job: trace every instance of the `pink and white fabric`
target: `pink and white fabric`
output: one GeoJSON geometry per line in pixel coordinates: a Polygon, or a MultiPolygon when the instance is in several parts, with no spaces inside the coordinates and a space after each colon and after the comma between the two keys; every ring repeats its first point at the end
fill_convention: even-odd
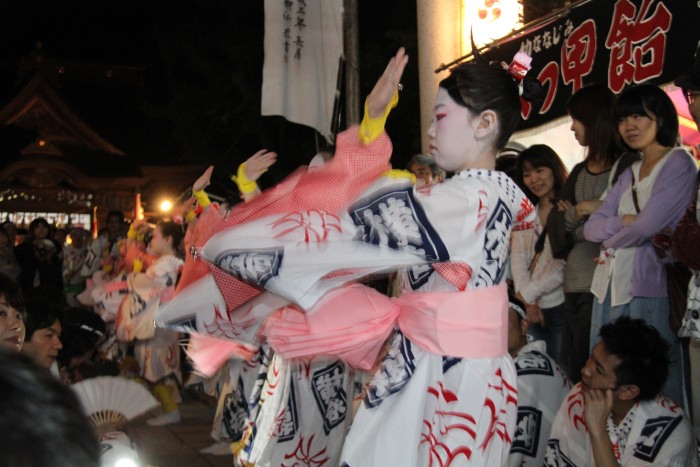
{"type": "MultiPolygon", "coordinates": [[[[470,320],[470,296],[480,289],[501,290],[500,295],[480,306],[479,313],[492,313],[496,324],[507,322],[504,282],[512,230],[531,228],[534,221],[534,208],[513,181],[502,173],[485,170],[466,170],[426,192],[417,192],[400,180],[382,179],[371,185],[386,167],[390,146],[385,134],[367,148],[358,144],[356,127],[339,136],[337,157],[321,170],[293,174],[286,182],[232,213],[221,226],[221,237],[213,236],[203,250],[204,256],[215,262],[214,275],[228,309],[233,311],[259,293],[257,289],[242,290],[242,278],[303,306],[311,319],[301,325],[313,330],[315,305],[343,284],[369,273],[408,266],[403,275],[406,292],[418,296],[423,292],[455,294],[455,303],[462,306],[464,317],[456,313],[457,324],[465,324],[477,320],[470,320]]],[[[469,462],[476,466],[505,464],[514,430],[517,405],[516,377],[513,363],[505,348],[505,329],[494,333],[496,352],[477,357],[457,346],[456,356],[430,352],[400,332],[394,335],[389,352],[368,387],[364,405],[357,414],[340,459],[348,465],[421,465],[469,462]]],[[[324,340],[328,329],[323,326],[307,337],[324,340]]],[[[309,452],[309,438],[298,444],[309,452]]],[[[341,319],[347,324],[354,322],[346,312],[341,319]]],[[[464,342],[470,338],[469,326],[465,326],[464,342]]],[[[430,317],[415,322],[430,324],[430,317]]],[[[324,352],[310,347],[311,354],[324,352]]]]}
{"type": "MultiPolygon", "coordinates": [[[[283,213],[288,214],[300,211],[313,212],[337,213],[359,195],[383,173],[388,170],[392,146],[387,134],[383,134],[368,146],[361,145],[358,136],[359,126],[354,126],[338,135],[336,142],[336,154],[321,170],[307,171],[306,167],[301,167],[278,184],[266,190],[252,202],[236,205],[224,221],[215,228],[215,232],[220,232],[269,215],[283,213]]],[[[229,310],[235,309],[259,293],[259,289],[245,283],[214,265],[210,265],[216,281],[229,310]]]]}
{"type": "Polygon", "coordinates": [[[232,227],[212,236],[202,250],[202,255],[222,270],[243,280],[286,298],[305,309],[311,309],[325,293],[346,283],[373,273],[426,263],[425,255],[411,243],[420,239],[420,232],[409,231],[413,226],[403,226],[401,222],[411,222],[412,208],[408,199],[396,198],[377,208],[386,219],[377,218],[378,214],[364,204],[363,200],[376,200],[388,193],[408,193],[413,190],[410,180],[381,177],[365,191],[359,201],[350,207],[350,213],[339,213],[322,210],[300,210],[270,215],[232,227]],[[385,241],[393,244],[378,248],[374,241],[385,241]],[[396,224],[388,225],[392,220],[396,224]]]}
{"type": "MultiPolygon", "coordinates": [[[[400,333],[395,335],[391,350],[369,386],[368,394],[347,439],[342,459],[349,465],[426,465],[433,461],[446,463],[468,459],[480,466],[505,462],[515,424],[516,407],[515,370],[505,347],[505,328],[493,335],[501,351],[481,358],[455,351],[466,358],[430,353],[400,333]]],[[[469,320],[471,292],[502,285],[509,251],[511,229],[532,228],[534,209],[525,196],[509,178],[502,174],[485,170],[469,170],[424,194],[415,192],[400,181],[389,183],[385,180],[371,187],[339,217],[347,215],[354,225],[351,235],[334,237],[356,254],[347,255],[349,263],[335,263],[335,269],[364,270],[362,249],[375,250],[375,259],[383,249],[389,259],[395,253],[410,254],[421,260],[421,264],[409,268],[403,275],[407,293],[434,292],[455,294],[455,300],[462,303],[465,316],[459,323],[469,320]],[[457,267],[440,268],[448,278],[427,263],[451,260],[457,267]],[[351,237],[366,245],[356,249],[355,244],[345,240],[351,237]]],[[[299,248],[299,242],[285,244],[277,237],[278,256],[259,263],[243,258],[220,263],[240,265],[228,270],[267,288],[273,277],[283,277],[285,290],[291,290],[295,301],[301,301],[330,271],[315,274],[312,282],[293,274],[285,275],[282,265],[288,249],[299,248]]],[[[497,322],[506,322],[505,290],[501,288],[502,299],[481,305],[494,314],[497,322]]],[[[321,316],[314,307],[309,309],[308,320],[296,322],[301,333],[311,330],[321,316]]],[[[328,343],[328,327],[322,327],[298,340],[320,340],[328,343]]],[[[230,230],[227,238],[231,245],[248,246],[230,230]]],[[[353,313],[338,313],[336,318],[351,327],[353,313]]],[[[388,258],[383,266],[380,260],[366,269],[395,266],[388,258]]],[[[306,348],[310,354],[324,353],[324,346],[306,348]]],[[[209,253],[210,258],[225,258],[223,250],[209,253]]],[[[333,309],[331,303],[318,302],[319,309],[333,309]]],[[[284,310],[278,313],[299,317],[298,313],[284,310]]],[[[293,329],[295,321],[282,318],[293,329]]],[[[268,235],[276,222],[268,223],[268,235]]],[[[311,271],[317,265],[310,263],[306,267],[311,271]]],[[[332,300],[333,292],[322,298],[332,300]]],[[[352,226],[347,220],[341,225],[352,226]]],[[[339,334],[329,338],[339,340],[339,334]]],[[[274,291],[284,293],[280,287],[274,291]]]]}
{"type": "MultiPolygon", "coordinates": [[[[391,152],[391,143],[386,135],[382,135],[368,147],[361,145],[357,138],[358,127],[354,127],[338,135],[336,156],[321,169],[308,171],[303,166],[280,183],[265,191],[251,202],[234,206],[228,216],[213,228],[213,232],[224,232],[240,224],[277,213],[289,214],[293,212],[334,213],[345,207],[384,172],[390,168],[388,162],[391,152]]],[[[260,289],[244,282],[209,263],[212,276],[195,277],[191,280],[183,280],[173,300],[160,310],[157,318],[159,326],[165,326],[184,331],[194,331],[222,339],[232,339],[241,340],[240,333],[244,327],[251,332],[256,331],[262,322],[253,323],[249,320],[250,307],[243,304],[261,294],[260,289]],[[215,281],[218,291],[214,291],[211,277],[215,281]]],[[[261,301],[272,300],[272,305],[281,306],[268,294],[261,301]]],[[[193,244],[206,240],[208,235],[198,235],[199,240],[193,240],[193,244]]],[[[204,263],[201,259],[192,263],[198,266],[204,263]]],[[[346,281],[345,277],[338,285],[346,281]]]]}
{"type": "MultiPolygon", "coordinates": [[[[698,467],[697,445],[689,422],[682,410],[676,403],[662,395],[658,395],[654,400],[638,402],[620,425],[626,425],[627,436],[623,443],[613,439],[613,448],[617,447],[616,456],[620,465],[633,467],[638,466],[677,466],[698,467]]],[[[545,457],[545,466],[564,466],[580,467],[594,465],[594,458],[584,416],[583,386],[579,383],[572,388],[557,414],[553,423],[545,457]]]]}
{"type": "Polygon", "coordinates": [[[203,210],[193,223],[189,224],[184,239],[184,244],[186,253],[185,258],[185,262],[180,279],[176,287],[176,294],[186,288],[194,282],[201,278],[210,274],[209,268],[206,261],[201,258],[200,251],[213,232],[216,226],[222,222],[223,218],[218,204],[212,203],[203,210]]]}
{"type": "MultiPolygon", "coordinates": [[[[512,360],[504,348],[501,355],[478,358],[435,354],[421,347],[399,331],[393,338],[391,347],[369,385],[363,405],[356,416],[346,441],[341,460],[349,466],[370,465],[396,465],[417,466],[441,464],[498,465],[506,462],[514,430],[517,407],[516,375],[512,360]]],[[[406,270],[403,274],[405,293],[450,292],[464,296],[464,314],[470,313],[469,291],[503,284],[512,230],[531,228],[534,220],[534,209],[520,189],[503,173],[473,169],[458,173],[450,180],[432,187],[429,194],[414,192],[415,199],[435,233],[426,244],[439,252],[438,257],[466,264],[462,279],[466,286],[466,292],[459,292],[451,273],[447,279],[430,266],[420,266],[406,270]]],[[[495,301],[487,310],[504,318],[506,311],[495,301]]],[[[464,331],[464,340],[470,340],[470,331],[464,331]]]]}

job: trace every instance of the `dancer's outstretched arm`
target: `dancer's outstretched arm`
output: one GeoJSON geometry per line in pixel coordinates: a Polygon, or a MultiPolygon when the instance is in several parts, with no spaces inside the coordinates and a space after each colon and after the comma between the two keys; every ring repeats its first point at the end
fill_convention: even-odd
{"type": "Polygon", "coordinates": [[[365,101],[365,113],[360,128],[360,138],[364,145],[368,145],[378,137],[384,129],[386,120],[391,109],[397,105],[401,78],[408,62],[408,57],[405,52],[405,48],[400,48],[397,52],[395,56],[391,58],[387,66],[365,101]]]}

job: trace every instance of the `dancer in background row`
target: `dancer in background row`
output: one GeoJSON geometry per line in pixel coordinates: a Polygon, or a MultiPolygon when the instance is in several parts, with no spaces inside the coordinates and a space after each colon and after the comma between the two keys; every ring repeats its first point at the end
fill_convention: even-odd
{"type": "MultiPolygon", "coordinates": [[[[156,328],[154,322],[156,310],[167,293],[173,294],[183,263],[177,253],[184,234],[181,226],[172,222],[161,222],[155,227],[147,251],[157,259],[143,272],[133,272],[127,275],[126,283],[128,291],[120,306],[115,325],[117,339],[127,342],[135,339],[134,354],[138,364],[139,376],[152,385],[153,393],[163,406],[164,413],[146,422],[158,426],[180,422],[180,415],[177,404],[179,400],[179,385],[182,379],[180,361],[179,333],[168,329],[156,328]]],[[[138,227],[138,222],[132,223],[133,233],[138,227]]]]}

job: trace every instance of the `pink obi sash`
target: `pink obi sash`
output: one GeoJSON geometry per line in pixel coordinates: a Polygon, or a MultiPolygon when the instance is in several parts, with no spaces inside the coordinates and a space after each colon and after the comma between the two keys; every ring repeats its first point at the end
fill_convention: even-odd
{"type": "Polygon", "coordinates": [[[401,310],[398,317],[398,324],[401,331],[413,342],[432,353],[445,356],[483,358],[503,356],[507,351],[508,317],[508,306],[507,285],[505,282],[499,285],[460,292],[435,292],[406,294],[394,300],[401,310]]]}
{"type": "Polygon", "coordinates": [[[507,354],[507,340],[508,308],[507,287],[505,283],[496,286],[461,292],[432,292],[407,294],[397,299],[391,299],[370,288],[356,284],[330,292],[308,313],[288,306],[269,317],[263,331],[274,350],[289,359],[317,355],[336,356],[361,369],[370,369],[396,322],[410,340],[431,353],[457,357],[485,358],[501,356],[507,354]]]}

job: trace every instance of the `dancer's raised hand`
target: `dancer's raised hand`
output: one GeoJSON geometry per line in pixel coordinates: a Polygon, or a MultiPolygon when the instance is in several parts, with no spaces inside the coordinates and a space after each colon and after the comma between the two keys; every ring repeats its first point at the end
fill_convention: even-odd
{"type": "Polygon", "coordinates": [[[209,185],[214,166],[213,165],[208,167],[205,171],[194,183],[192,189],[193,192],[201,191],[209,185]]]}
{"type": "Polygon", "coordinates": [[[383,116],[387,107],[391,102],[392,98],[399,86],[402,75],[408,61],[408,57],[405,52],[405,50],[402,46],[397,52],[395,56],[391,58],[385,70],[378,80],[373,89],[367,98],[366,103],[370,118],[379,118],[383,116]]]}
{"type": "Polygon", "coordinates": [[[257,180],[271,166],[276,162],[277,154],[274,152],[269,152],[265,149],[262,149],[245,161],[245,167],[244,169],[246,178],[252,182],[257,180]]]}

